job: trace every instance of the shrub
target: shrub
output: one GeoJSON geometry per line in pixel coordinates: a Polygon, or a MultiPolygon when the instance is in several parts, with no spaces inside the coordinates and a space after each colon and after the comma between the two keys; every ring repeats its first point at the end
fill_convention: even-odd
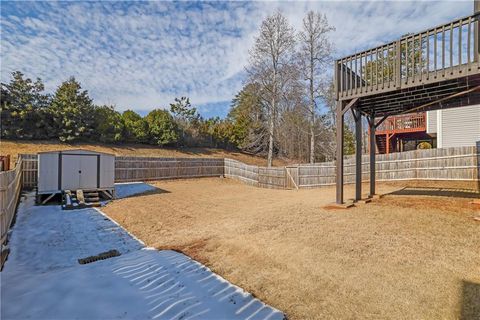
{"type": "Polygon", "coordinates": [[[157,109],[152,111],[146,116],[146,120],[148,124],[149,134],[150,139],[152,144],[156,144],[161,146],[175,143],[178,139],[178,128],[173,118],[169,112],[161,109],[157,109]]]}
{"type": "Polygon", "coordinates": [[[123,136],[124,128],[123,120],[121,114],[114,110],[113,106],[108,106],[104,105],[95,107],[95,131],[98,135],[100,141],[106,143],[119,142],[123,140],[123,136]]]}

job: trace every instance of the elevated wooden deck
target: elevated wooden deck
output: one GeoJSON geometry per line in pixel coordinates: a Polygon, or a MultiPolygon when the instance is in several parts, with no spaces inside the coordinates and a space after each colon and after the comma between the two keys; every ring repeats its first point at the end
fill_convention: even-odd
{"type": "MultiPolygon", "coordinates": [[[[413,34],[406,35],[395,41],[336,60],[334,64],[337,126],[336,179],[337,191],[336,204],[343,204],[344,168],[343,164],[344,126],[344,114],[351,109],[355,120],[356,142],[356,185],[355,200],[361,200],[362,167],[361,156],[363,131],[362,126],[362,117],[367,117],[370,137],[370,196],[375,195],[375,136],[383,121],[393,116],[480,103],[480,53],[479,48],[480,0],[474,0],[474,14],[413,34]]],[[[389,136],[393,136],[386,127],[387,147],[389,136]]],[[[417,130],[416,128],[401,128],[402,131],[417,130]]]]}
{"type": "Polygon", "coordinates": [[[377,127],[376,132],[377,135],[382,134],[398,134],[403,133],[422,132],[426,131],[426,114],[423,112],[418,114],[409,114],[389,117],[382,123],[377,127]]]}
{"type": "Polygon", "coordinates": [[[480,85],[479,43],[478,34],[479,14],[477,13],[418,33],[405,36],[393,42],[336,60],[335,65],[335,74],[336,96],[339,101],[348,101],[357,98],[356,107],[365,114],[381,116],[411,112],[433,109],[445,99],[444,107],[452,107],[462,104],[479,102],[479,96],[475,88],[480,85]]]}
{"type": "Polygon", "coordinates": [[[396,152],[403,151],[403,142],[406,140],[429,137],[426,134],[426,112],[387,117],[382,123],[377,117],[376,122],[380,122],[380,124],[375,130],[375,138],[377,149],[377,153],[382,154],[388,154],[392,152],[396,152]]]}

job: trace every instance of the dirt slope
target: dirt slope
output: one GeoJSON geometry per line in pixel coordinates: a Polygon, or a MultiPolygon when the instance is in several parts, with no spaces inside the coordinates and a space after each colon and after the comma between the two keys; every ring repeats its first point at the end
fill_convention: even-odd
{"type": "MultiPolygon", "coordinates": [[[[89,143],[82,143],[70,144],[53,141],[20,141],[2,140],[0,143],[0,155],[10,154],[13,158],[13,162],[16,158],[17,154],[26,153],[34,153],[46,151],[76,149],[81,148],[95,151],[111,153],[117,155],[172,157],[203,157],[230,158],[241,161],[245,163],[257,165],[266,165],[266,160],[260,157],[254,156],[239,152],[233,151],[228,151],[223,149],[205,148],[166,148],[136,144],[114,144],[116,145],[89,143]]],[[[282,160],[276,160],[274,164],[280,166],[286,163],[282,160]]]]}

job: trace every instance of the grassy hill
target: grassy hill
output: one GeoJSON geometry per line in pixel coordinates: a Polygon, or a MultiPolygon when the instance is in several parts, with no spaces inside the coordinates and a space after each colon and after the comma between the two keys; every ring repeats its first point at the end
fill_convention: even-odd
{"type": "MultiPolygon", "coordinates": [[[[89,143],[79,143],[71,144],[54,141],[20,141],[2,140],[0,143],[0,155],[10,154],[12,158],[12,162],[16,160],[18,154],[25,153],[34,153],[46,151],[63,150],[76,149],[80,148],[95,151],[111,153],[120,156],[146,156],[169,157],[204,157],[229,158],[241,161],[245,163],[257,165],[266,165],[266,161],[264,158],[236,151],[230,151],[222,149],[208,148],[168,148],[136,144],[111,144],[89,143]]],[[[287,160],[275,160],[275,165],[280,166],[287,164],[287,160]]]]}

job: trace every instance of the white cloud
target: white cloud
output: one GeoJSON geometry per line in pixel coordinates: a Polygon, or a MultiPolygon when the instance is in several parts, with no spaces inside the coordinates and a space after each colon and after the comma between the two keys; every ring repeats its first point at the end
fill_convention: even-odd
{"type": "Polygon", "coordinates": [[[88,89],[95,102],[115,104],[120,111],[129,108],[145,110],[168,105],[177,96],[188,95],[193,103],[222,107],[217,101],[230,101],[242,85],[244,70],[257,29],[264,17],[276,10],[281,10],[288,18],[292,25],[298,28],[306,11],[312,9],[325,13],[336,30],[331,37],[336,46],[336,55],[341,56],[391,40],[405,33],[417,31],[471,13],[473,6],[472,2],[353,2],[181,2],[177,3],[167,2],[89,2],[57,3],[51,2],[3,3],[1,17],[1,82],[9,81],[11,71],[20,70],[30,77],[41,77],[45,82],[48,90],[53,91],[60,82],[73,75],[88,89]]]}

